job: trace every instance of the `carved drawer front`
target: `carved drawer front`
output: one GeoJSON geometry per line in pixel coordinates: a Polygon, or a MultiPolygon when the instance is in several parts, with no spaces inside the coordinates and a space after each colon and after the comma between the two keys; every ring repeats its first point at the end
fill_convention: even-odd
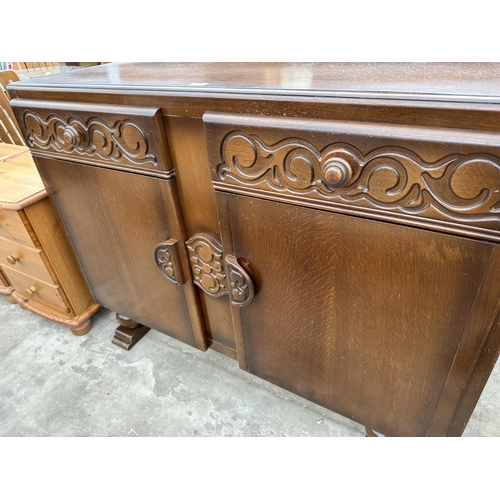
{"type": "Polygon", "coordinates": [[[496,241],[500,241],[500,137],[496,134],[447,129],[304,119],[273,118],[215,113],[205,113],[204,118],[213,183],[216,190],[302,205],[332,211],[397,222],[496,241]]]}
{"type": "Polygon", "coordinates": [[[27,229],[26,228],[19,212],[12,210],[8,210],[0,209],[0,235],[6,238],[12,239],[28,245],[33,245],[33,241],[27,229]]]}
{"type": "Polygon", "coordinates": [[[18,271],[31,275],[45,281],[53,281],[42,259],[41,255],[43,250],[31,247],[0,237],[0,264],[4,267],[13,268],[18,271]]]}
{"type": "Polygon", "coordinates": [[[79,103],[55,103],[44,101],[25,101],[21,99],[13,99],[11,103],[25,139],[33,155],[76,161],[135,172],[149,171],[167,178],[173,174],[170,158],[167,148],[160,109],[154,108],[103,105],[87,105],[79,103]]]}
{"type": "Polygon", "coordinates": [[[18,293],[28,300],[46,305],[62,313],[70,314],[71,310],[65,306],[63,297],[63,293],[60,286],[48,283],[44,281],[10,268],[4,267],[4,271],[15,290],[18,293]]]}

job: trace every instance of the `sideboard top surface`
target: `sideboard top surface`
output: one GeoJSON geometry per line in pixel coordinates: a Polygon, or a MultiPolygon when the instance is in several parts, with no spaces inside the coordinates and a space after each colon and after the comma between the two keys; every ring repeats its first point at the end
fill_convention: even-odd
{"type": "Polygon", "coordinates": [[[500,103],[500,63],[111,63],[104,65],[15,82],[9,87],[17,90],[26,89],[92,89],[96,90],[111,89],[115,91],[177,92],[199,94],[250,94],[256,97],[270,95],[316,97],[358,97],[371,98],[500,103]]]}

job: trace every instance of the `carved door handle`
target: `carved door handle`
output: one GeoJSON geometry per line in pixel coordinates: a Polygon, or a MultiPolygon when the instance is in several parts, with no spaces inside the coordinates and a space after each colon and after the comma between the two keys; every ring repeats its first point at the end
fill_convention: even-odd
{"type": "Polygon", "coordinates": [[[179,253],[178,240],[171,239],[157,245],[154,250],[154,257],[158,268],[161,272],[168,280],[177,285],[183,285],[186,281],[179,253]]]}
{"type": "Polygon", "coordinates": [[[227,266],[228,279],[231,295],[231,303],[238,307],[242,307],[248,305],[252,300],[255,294],[253,282],[248,274],[242,266],[240,265],[235,257],[231,255],[226,255],[225,259],[227,266]]]}
{"type": "Polygon", "coordinates": [[[254,297],[254,286],[250,277],[234,256],[230,255],[223,256],[221,243],[208,234],[200,233],[186,242],[195,284],[209,295],[216,297],[229,294],[231,303],[235,306],[240,307],[248,305],[254,297]]]}

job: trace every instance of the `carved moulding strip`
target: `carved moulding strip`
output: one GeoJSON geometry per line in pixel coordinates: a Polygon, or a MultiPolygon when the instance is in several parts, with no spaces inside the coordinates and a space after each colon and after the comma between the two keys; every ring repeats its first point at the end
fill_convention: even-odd
{"type": "Polygon", "coordinates": [[[170,239],[156,246],[154,250],[154,255],[157,266],[161,273],[170,281],[175,284],[180,285],[184,284],[186,282],[179,254],[178,241],[173,239],[170,239]]]}
{"type": "Polygon", "coordinates": [[[432,163],[425,162],[417,153],[403,147],[395,146],[378,148],[364,154],[353,145],[345,143],[333,143],[320,150],[308,142],[297,138],[286,139],[272,145],[267,144],[257,136],[240,131],[234,131],[226,135],[221,145],[221,163],[217,164],[216,175],[221,182],[278,192],[287,195],[312,196],[317,199],[349,204],[363,202],[378,209],[395,211],[404,214],[434,218],[437,211],[445,220],[463,223],[475,223],[500,226],[500,158],[487,154],[451,154],[432,163]],[[336,187],[331,185],[325,177],[324,167],[336,163],[350,166],[349,178],[336,187]]]}
{"type": "Polygon", "coordinates": [[[72,116],[64,119],[52,113],[45,119],[33,111],[25,111],[22,116],[23,123],[26,130],[26,138],[28,146],[68,154],[76,153],[83,156],[94,157],[118,163],[126,162],[135,165],[145,165],[150,164],[155,167],[159,164],[157,157],[149,151],[150,147],[146,133],[132,119],[116,120],[110,126],[98,117],[91,117],[85,120],[72,116]]]}
{"type": "Polygon", "coordinates": [[[214,297],[230,294],[231,303],[235,306],[242,307],[250,303],[254,295],[254,287],[251,278],[240,265],[235,257],[227,254],[223,259],[222,245],[214,238],[208,234],[200,233],[186,242],[195,284],[206,293],[214,297]]]}

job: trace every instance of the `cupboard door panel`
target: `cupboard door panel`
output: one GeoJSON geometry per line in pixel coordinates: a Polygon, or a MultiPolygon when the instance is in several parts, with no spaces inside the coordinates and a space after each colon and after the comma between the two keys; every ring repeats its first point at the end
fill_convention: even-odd
{"type": "Polygon", "coordinates": [[[179,221],[172,220],[179,215],[172,212],[169,197],[173,191],[168,189],[167,181],[139,175],[60,161],[37,158],[37,162],[48,188],[60,212],[91,288],[96,298],[103,306],[143,324],[168,334],[191,345],[197,344],[190,319],[190,314],[196,319],[201,317],[198,310],[189,309],[187,301],[187,289],[192,285],[189,281],[181,286],[175,284],[164,277],[157,265],[154,252],[157,245],[172,238],[182,241],[183,235],[178,233],[179,221]]]}
{"type": "Polygon", "coordinates": [[[240,310],[246,362],[250,372],[388,435],[425,435],[449,373],[470,313],[493,252],[493,245],[459,237],[231,194],[222,195],[227,201],[233,253],[249,262],[249,272],[257,288],[253,303],[240,310]]]}

